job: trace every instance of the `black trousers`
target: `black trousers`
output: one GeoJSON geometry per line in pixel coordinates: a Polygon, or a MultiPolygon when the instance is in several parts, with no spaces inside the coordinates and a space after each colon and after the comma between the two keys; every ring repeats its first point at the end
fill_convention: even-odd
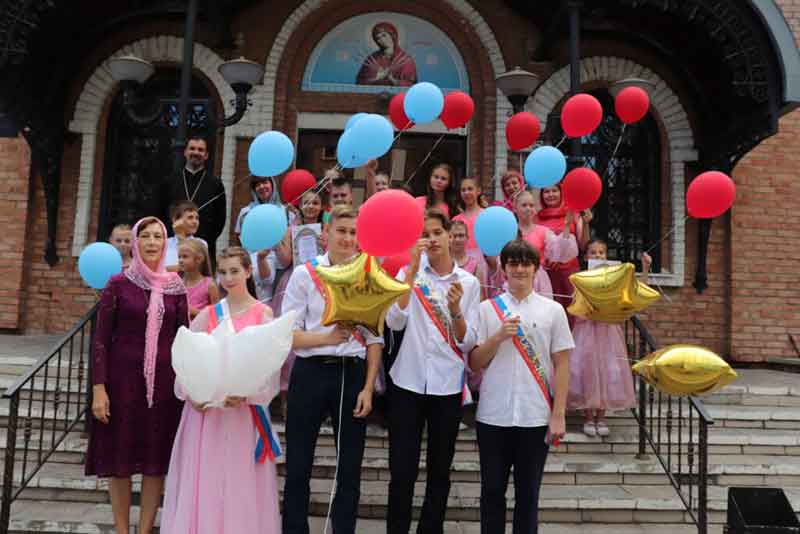
{"type": "Polygon", "coordinates": [[[387,525],[387,534],[409,534],[412,515],[412,503],[415,483],[418,476],[423,428],[427,423],[427,469],[425,497],[417,530],[417,534],[442,534],[450,487],[450,469],[454,455],[456,440],[462,415],[461,394],[442,396],[418,394],[391,384],[389,391],[389,437],[390,443],[389,458],[391,478],[389,486],[387,525]]]}
{"type": "Polygon", "coordinates": [[[360,496],[360,474],[364,448],[366,424],[364,420],[352,417],[358,395],[365,385],[365,361],[358,358],[346,358],[337,363],[326,363],[313,359],[298,357],[295,361],[289,383],[286,431],[286,473],[282,530],[284,534],[309,534],[308,517],[311,478],[315,447],[321,424],[326,415],[330,415],[333,422],[335,440],[340,430],[339,463],[336,491],[332,512],[332,525],[334,534],[354,534],[360,496]],[[339,408],[343,382],[342,418],[339,422],[339,408]]]}
{"type": "Polygon", "coordinates": [[[513,518],[513,534],[536,534],[538,530],[538,504],[540,488],[549,447],[545,442],[547,426],[527,428],[521,427],[499,427],[478,422],[476,427],[479,448],[481,481],[480,515],[481,519],[481,534],[495,534],[505,532],[506,512],[506,490],[512,466],[514,474],[515,504],[513,518]]]}

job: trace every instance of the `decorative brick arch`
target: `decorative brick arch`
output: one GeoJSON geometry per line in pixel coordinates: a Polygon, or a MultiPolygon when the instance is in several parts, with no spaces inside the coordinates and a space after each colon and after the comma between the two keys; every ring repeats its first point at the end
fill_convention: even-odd
{"type": "MultiPolygon", "coordinates": [[[[288,43],[293,34],[305,19],[332,0],[307,0],[294,10],[284,23],[281,30],[274,40],[266,61],[263,85],[257,86],[252,95],[253,107],[241,123],[235,127],[236,136],[253,137],[265,129],[274,127],[275,98],[279,67],[288,43]]],[[[494,77],[505,72],[506,68],[501,49],[490,27],[477,10],[465,0],[444,0],[445,4],[461,15],[480,40],[481,46],[485,49],[494,77]]],[[[504,132],[506,123],[512,108],[500,91],[496,89],[495,110],[496,125],[494,145],[494,172],[497,176],[505,171],[507,163],[507,150],[504,132]]]]}
{"type": "MultiPolygon", "coordinates": [[[[80,168],[77,190],[75,224],[72,245],[72,256],[78,256],[89,240],[88,233],[91,215],[91,206],[98,133],[105,126],[100,124],[104,107],[108,98],[112,96],[116,85],[110,73],[108,62],[112,57],[132,54],[152,62],[182,62],[183,52],[183,39],[174,36],[160,35],[138,40],[119,49],[100,64],[85,83],[76,104],[68,127],[70,131],[82,134],[80,168]]],[[[234,112],[231,102],[235,96],[231,88],[218,72],[218,67],[224,60],[212,50],[199,43],[195,43],[193,65],[209,79],[222,99],[226,115],[234,112]]],[[[221,178],[228,192],[232,192],[235,152],[235,136],[231,130],[226,128],[222,150],[221,178]]],[[[228,233],[227,225],[219,239],[219,246],[226,246],[228,233]]],[[[231,205],[231,194],[227,194],[228,213],[231,205]]]]}
{"type": "MultiPolygon", "coordinates": [[[[660,284],[671,286],[682,286],[684,282],[685,266],[685,213],[684,208],[685,186],[685,165],[698,159],[693,132],[686,112],[677,95],[663,79],[651,70],[628,59],[617,57],[596,56],[581,59],[581,83],[602,82],[612,83],[621,79],[633,77],[651,80],[656,85],[650,96],[651,108],[665,132],[667,141],[666,147],[671,179],[671,218],[673,235],[671,253],[672,264],[669,272],[651,274],[651,278],[660,284]]],[[[535,114],[543,125],[555,106],[569,93],[570,81],[569,66],[565,66],[549,77],[537,90],[527,105],[527,110],[535,114]]]]}

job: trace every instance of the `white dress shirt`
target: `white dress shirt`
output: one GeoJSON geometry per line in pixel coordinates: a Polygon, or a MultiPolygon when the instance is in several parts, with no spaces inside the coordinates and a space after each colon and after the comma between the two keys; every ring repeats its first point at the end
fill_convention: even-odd
{"type": "MultiPolygon", "coordinates": [[[[465,360],[457,355],[432,321],[415,293],[411,294],[409,305],[402,311],[396,302],[387,313],[386,322],[392,330],[406,329],[400,350],[390,372],[390,376],[398,387],[421,394],[446,395],[462,393],[462,379],[465,368],[465,360]]],[[[456,346],[466,355],[475,345],[477,333],[478,306],[480,302],[480,284],[477,278],[455,265],[453,271],[442,276],[437,275],[424,256],[421,260],[419,274],[431,290],[430,301],[441,310],[447,321],[446,328],[451,324],[446,298],[447,293],[452,283],[460,282],[463,289],[460,306],[466,325],[466,334],[461,342],[454,338],[456,346]]],[[[397,279],[403,281],[408,273],[404,270],[398,273],[397,279]]],[[[448,330],[452,334],[453,330],[451,325],[448,330]]]]}
{"type": "MultiPolygon", "coordinates": [[[[480,397],[475,419],[481,423],[505,427],[533,427],[549,425],[550,407],[541,389],[514,344],[513,339],[507,339],[500,344],[496,354],[484,371],[480,389],[480,397]]],[[[520,317],[522,329],[532,342],[547,377],[548,383],[553,387],[553,368],[551,354],[575,348],[565,311],[561,304],[533,292],[522,301],[517,301],[509,292],[500,295],[504,302],[510,315],[520,317]]],[[[480,303],[478,334],[478,346],[500,329],[502,323],[490,299],[480,303]]]]}
{"type": "Polygon", "coordinates": [[[258,300],[266,304],[271,305],[277,267],[277,258],[274,250],[270,250],[265,259],[270,271],[269,276],[265,278],[261,278],[258,262],[258,252],[254,252],[250,254],[251,261],[253,272],[253,278],[258,300]]]}
{"type": "MultiPolygon", "coordinates": [[[[166,245],[165,264],[164,262],[165,267],[174,266],[179,265],[179,242],[177,236],[172,236],[167,239],[166,245]]],[[[208,250],[207,242],[201,238],[193,236],[190,236],[185,239],[192,240],[199,240],[206,248],[208,250]]]]}
{"type": "MultiPolygon", "coordinates": [[[[295,310],[297,314],[294,328],[301,331],[324,333],[334,329],[336,325],[322,326],[321,321],[325,306],[325,301],[313,281],[306,265],[302,265],[295,268],[289,280],[282,302],[282,310],[295,310]]],[[[299,357],[306,357],[322,355],[347,356],[365,358],[366,350],[363,345],[351,336],[347,342],[337,345],[320,346],[311,348],[295,349],[295,354],[299,357]]],[[[379,344],[384,345],[383,337],[374,336],[367,329],[359,328],[365,339],[367,345],[379,344]]],[[[331,266],[328,253],[316,258],[319,265],[324,266],[331,266]]]]}

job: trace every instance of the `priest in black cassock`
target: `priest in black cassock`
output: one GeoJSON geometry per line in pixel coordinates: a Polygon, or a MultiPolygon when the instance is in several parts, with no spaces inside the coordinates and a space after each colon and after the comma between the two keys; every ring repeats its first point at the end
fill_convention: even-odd
{"type": "Polygon", "coordinates": [[[201,137],[190,137],[184,151],[185,161],[185,166],[180,174],[167,180],[163,197],[165,202],[162,208],[162,215],[171,236],[171,219],[169,213],[170,207],[176,203],[185,200],[191,201],[198,206],[200,223],[196,236],[202,238],[208,243],[210,260],[214,263],[216,258],[216,241],[223,231],[226,220],[226,201],[225,190],[220,178],[213,175],[213,171],[207,168],[207,163],[209,156],[207,141],[201,137]]]}

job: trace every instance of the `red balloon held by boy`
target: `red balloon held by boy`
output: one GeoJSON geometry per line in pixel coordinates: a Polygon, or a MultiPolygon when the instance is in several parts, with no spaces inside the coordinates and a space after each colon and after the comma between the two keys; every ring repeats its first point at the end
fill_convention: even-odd
{"type": "Polygon", "coordinates": [[[356,240],[363,251],[372,256],[392,256],[408,250],[416,243],[422,233],[424,220],[422,210],[413,197],[404,191],[396,189],[389,189],[377,193],[369,198],[361,207],[356,222],[356,240]]]}
{"type": "Polygon", "coordinates": [[[295,169],[286,174],[281,183],[281,198],[286,202],[298,206],[302,195],[308,190],[312,188],[316,185],[316,179],[310,172],[304,169],[295,169]]]}

